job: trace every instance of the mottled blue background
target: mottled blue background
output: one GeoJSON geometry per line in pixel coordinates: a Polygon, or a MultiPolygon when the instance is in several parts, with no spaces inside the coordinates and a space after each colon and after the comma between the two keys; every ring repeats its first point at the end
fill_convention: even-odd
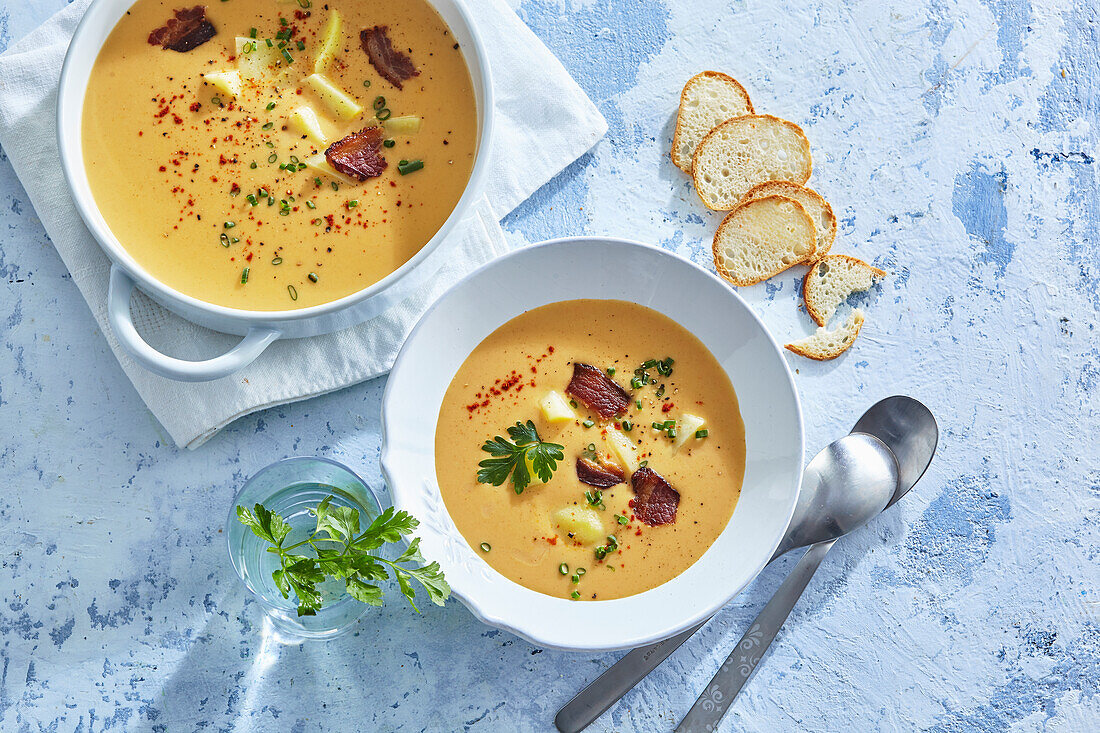
{"type": "MultiPolygon", "coordinates": [[[[717,215],[704,209],[666,156],[678,90],[688,76],[706,67],[727,71],[745,82],[758,109],[800,122],[814,145],[814,186],[832,201],[841,224],[835,251],[856,253],[891,273],[880,289],[859,299],[869,318],[860,341],[839,361],[814,365],[793,356],[812,452],[846,430],[866,405],[887,394],[907,391],[928,403],[941,421],[942,447],[929,473],[907,500],[834,549],[759,671],[724,721],[723,730],[1100,731],[1100,441],[1096,433],[1100,399],[1100,199],[1096,168],[1100,72],[1096,3],[953,0],[898,2],[527,0],[516,9],[592,97],[611,125],[607,137],[504,221],[513,244],[590,231],[654,241],[706,264],[717,215]]],[[[17,731],[188,730],[548,731],[555,709],[617,658],[547,652],[476,622],[458,602],[418,617],[396,601],[367,616],[353,636],[323,645],[279,646],[263,638],[262,617],[226,564],[222,523],[232,495],[246,477],[275,458],[312,453],[347,462],[380,487],[378,414],[384,379],[240,420],[195,453],[174,449],[124,378],[4,157],[0,162],[0,466],[8,483],[0,496],[0,729],[17,731]]],[[[770,567],[719,616],[593,728],[602,731],[654,731],[673,727],[790,567],[789,558],[770,567]]],[[[799,271],[741,291],[780,340],[810,332],[810,321],[798,310],[799,271]]],[[[29,0],[0,6],[0,50],[62,7],[64,0],[29,0]]]]}

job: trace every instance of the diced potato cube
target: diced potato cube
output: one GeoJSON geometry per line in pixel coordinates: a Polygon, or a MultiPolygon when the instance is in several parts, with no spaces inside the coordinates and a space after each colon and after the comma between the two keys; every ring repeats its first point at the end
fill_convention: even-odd
{"type": "Polygon", "coordinates": [[[290,126],[307,136],[321,146],[327,146],[328,142],[322,129],[320,121],[311,107],[304,105],[294,109],[288,120],[290,126]]]}
{"type": "Polygon", "coordinates": [[[338,116],[349,119],[361,113],[364,109],[354,99],[338,87],[324,75],[315,73],[306,77],[304,81],[338,116]]]}
{"type": "Polygon", "coordinates": [[[333,9],[330,14],[323,33],[323,38],[314,62],[314,72],[323,73],[331,63],[339,46],[342,36],[343,20],[339,11],[333,9]]]}
{"type": "Polygon", "coordinates": [[[561,393],[551,390],[543,399],[540,403],[543,414],[547,421],[551,423],[556,423],[574,420],[576,416],[568,401],[561,393]]]}
{"type": "Polygon", "coordinates": [[[407,116],[391,117],[383,122],[383,126],[388,134],[401,135],[415,134],[419,132],[421,124],[421,117],[413,115],[405,115],[407,116]]]}
{"type": "Polygon", "coordinates": [[[303,161],[310,169],[318,173],[345,183],[351,185],[356,185],[358,181],[341,173],[331,166],[322,152],[308,158],[303,161]]]}
{"type": "Polygon", "coordinates": [[[240,72],[236,70],[226,70],[228,71],[209,72],[202,75],[203,79],[221,93],[234,97],[240,96],[242,84],[240,72]]]}
{"type": "Polygon", "coordinates": [[[267,39],[255,39],[244,37],[235,37],[238,70],[243,78],[256,80],[276,76],[284,70],[285,61],[277,47],[267,45],[267,39]]]}
{"type": "Polygon", "coordinates": [[[676,427],[677,433],[675,446],[678,451],[687,441],[695,439],[695,433],[705,425],[704,419],[696,415],[688,413],[684,413],[678,418],[676,427]]]}
{"type": "Polygon", "coordinates": [[[606,535],[600,514],[594,509],[588,507],[568,506],[555,512],[554,517],[560,535],[564,538],[588,545],[594,545],[603,542],[606,535]]]}
{"type": "Polygon", "coordinates": [[[631,472],[637,470],[639,463],[637,456],[637,448],[628,437],[618,430],[609,426],[606,430],[605,439],[611,452],[617,459],[619,463],[631,472]]]}

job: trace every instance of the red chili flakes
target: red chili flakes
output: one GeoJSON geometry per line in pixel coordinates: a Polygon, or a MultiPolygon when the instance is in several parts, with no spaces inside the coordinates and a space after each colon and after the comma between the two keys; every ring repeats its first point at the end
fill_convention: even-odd
{"type": "Polygon", "coordinates": [[[166,170],[166,166],[162,165],[163,166],[159,166],[159,171],[161,172],[165,172],[166,170]]]}
{"type": "Polygon", "coordinates": [[[196,101],[189,106],[190,111],[195,112],[199,111],[201,108],[201,103],[196,101]]]}
{"type": "Polygon", "coordinates": [[[662,412],[666,413],[670,411],[674,408],[674,403],[670,402],[663,403],[661,408],[662,412]]]}

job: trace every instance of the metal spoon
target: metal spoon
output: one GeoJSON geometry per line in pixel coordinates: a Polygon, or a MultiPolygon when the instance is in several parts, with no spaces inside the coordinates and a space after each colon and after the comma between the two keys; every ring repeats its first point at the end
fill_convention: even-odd
{"type": "MultiPolygon", "coordinates": [[[[899,469],[898,487],[890,504],[894,503],[917,482],[930,462],[938,439],[938,431],[934,418],[924,405],[909,397],[895,396],[883,400],[871,407],[860,419],[853,430],[877,436],[895,453],[899,469]]],[[[705,621],[669,639],[630,651],[578,694],[558,712],[555,722],[561,733],[573,733],[583,730],[659,665],[702,626],[705,621]]],[[[799,533],[812,497],[808,489],[812,482],[806,480],[787,534],[799,533]]],[[[795,547],[786,537],[772,559],[795,547]]]]}
{"type": "MultiPolygon", "coordinates": [[[[898,482],[897,463],[887,446],[873,435],[851,434],[832,443],[814,457],[804,471],[802,488],[787,534],[772,559],[791,549],[834,539],[862,525],[882,511],[894,495],[898,482]]],[[[561,709],[555,719],[558,729],[564,733],[573,733],[586,727],[704,624],[705,621],[663,642],[632,650],[561,709]]]]}
{"type": "MultiPolygon", "coordinates": [[[[676,729],[677,733],[713,731],[740,691],[753,673],[813,575],[836,540],[816,543],[806,552],[746,633],[676,729]]],[[[857,422],[855,429],[875,430],[885,442],[897,450],[896,461],[902,477],[889,504],[896,502],[915,484],[931,462],[938,440],[938,427],[933,416],[924,405],[908,397],[892,397],[877,404],[857,422]]]]}

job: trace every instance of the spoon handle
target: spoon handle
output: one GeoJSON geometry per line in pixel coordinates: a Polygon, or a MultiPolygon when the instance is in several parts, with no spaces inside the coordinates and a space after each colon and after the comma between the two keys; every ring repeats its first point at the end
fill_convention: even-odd
{"type": "Polygon", "coordinates": [[[676,729],[676,733],[695,733],[716,730],[719,722],[754,671],[811,579],[836,540],[814,544],[802,557],[758,616],[676,729]]]}

